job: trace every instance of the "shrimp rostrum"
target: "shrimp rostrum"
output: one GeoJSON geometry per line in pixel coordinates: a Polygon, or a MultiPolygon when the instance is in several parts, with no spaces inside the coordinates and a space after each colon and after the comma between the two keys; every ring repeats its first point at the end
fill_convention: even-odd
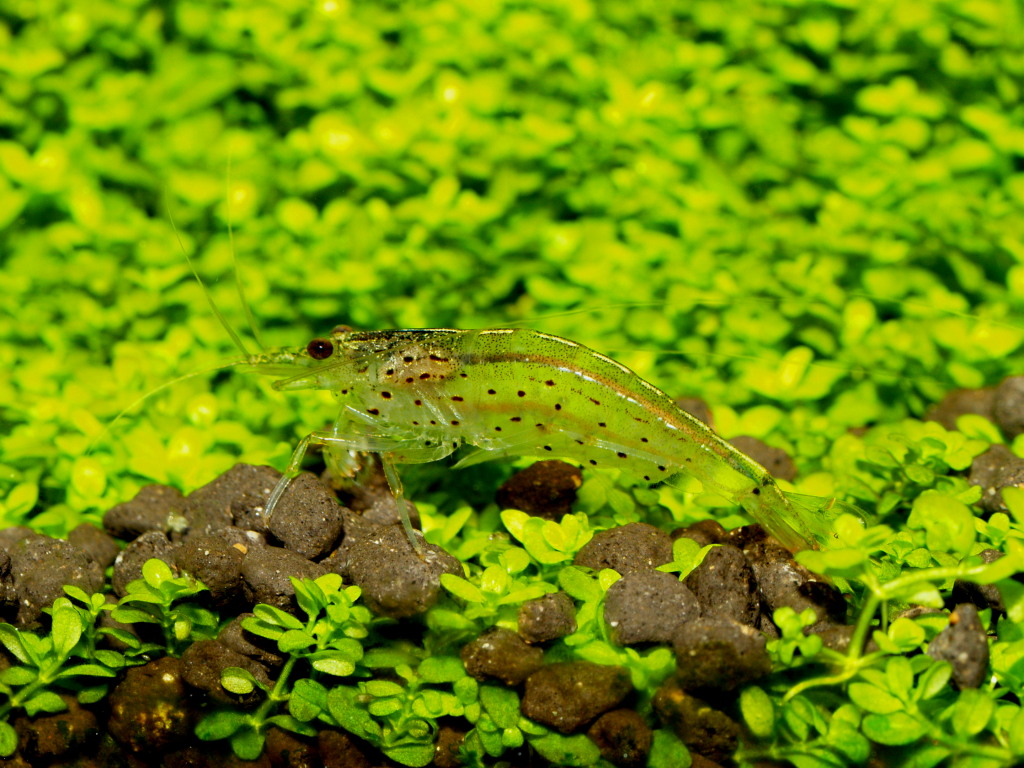
{"type": "Polygon", "coordinates": [[[457,468],[500,457],[524,455],[567,458],[585,466],[618,468],[654,484],[683,471],[699,480],[706,489],[734,501],[790,550],[826,546],[832,535],[831,521],[841,507],[833,500],[813,499],[811,504],[783,493],[768,471],[717,435],[703,423],[678,407],[669,396],[615,361],[571,340],[525,329],[458,330],[440,329],[355,332],[342,327],[300,349],[271,351],[248,357],[246,369],[281,377],[272,386],[281,391],[316,389],[331,391],[341,403],[339,416],[331,429],[311,433],[298,444],[285,475],[267,503],[269,516],[310,445],[320,445],[330,454],[359,450],[379,454],[411,541],[419,552],[420,545],[412,530],[395,465],[442,460],[465,443],[479,449],[458,462],[457,468]]]}

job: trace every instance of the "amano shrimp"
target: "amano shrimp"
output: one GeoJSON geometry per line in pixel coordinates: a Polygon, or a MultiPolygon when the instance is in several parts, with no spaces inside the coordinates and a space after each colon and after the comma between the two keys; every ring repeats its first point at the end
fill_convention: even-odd
{"type": "Polygon", "coordinates": [[[709,427],[677,406],[669,396],[621,364],[582,345],[554,335],[523,329],[462,330],[438,329],[357,332],[340,326],[326,337],[312,340],[305,348],[276,350],[249,356],[242,366],[253,371],[282,377],[272,384],[279,391],[318,389],[332,391],[342,407],[332,428],[303,437],[266,508],[269,517],[310,445],[319,445],[334,456],[353,450],[379,453],[412,545],[422,551],[410,522],[395,464],[432,462],[450,455],[464,443],[479,449],[455,464],[462,468],[486,460],[519,455],[571,459],[585,466],[617,468],[653,484],[683,471],[697,478],[705,488],[735,502],[791,550],[821,546],[831,538],[831,519],[837,511],[834,500],[816,499],[812,505],[786,496],[767,470],[714,433],[709,427]]]}

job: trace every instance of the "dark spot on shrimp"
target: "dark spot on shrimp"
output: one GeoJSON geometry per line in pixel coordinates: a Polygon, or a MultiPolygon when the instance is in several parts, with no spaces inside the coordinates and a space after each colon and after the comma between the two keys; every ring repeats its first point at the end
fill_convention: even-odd
{"type": "Polygon", "coordinates": [[[589,462],[591,465],[595,466],[597,465],[597,461],[593,459],[590,459],[589,462]]]}
{"type": "Polygon", "coordinates": [[[538,423],[534,426],[540,429],[544,429],[545,427],[545,425],[541,423],[538,423]]]}
{"type": "Polygon", "coordinates": [[[511,417],[511,419],[510,420],[517,423],[522,421],[521,417],[515,416],[517,417],[511,417]]]}
{"type": "Polygon", "coordinates": [[[379,410],[375,408],[370,408],[372,409],[367,409],[367,413],[376,416],[380,414],[379,410]]]}
{"type": "Polygon", "coordinates": [[[598,422],[598,426],[603,428],[607,426],[608,425],[604,422],[598,422]]]}
{"type": "Polygon", "coordinates": [[[341,392],[342,395],[347,395],[349,390],[347,389],[343,389],[341,392]]]}
{"type": "Polygon", "coordinates": [[[457,420],[451,420],[450,423],[451,426],[457,426],[461,423],[457,420]]]}
{"type": "Polygon", "coordinates": [[[419,422],[413,419],[412,424],[418,426],[419,424],[419,422]]]}
{"type": "Polygon", "coordinates": [[[387,391],[383,391],[382,390],[381,395],[383,399],[391,399],[392,395],[391,392],[387,391]]]}
{"type": "Polygon", "coordinates": [[[452,444],[453,448],[458,448],[459,444],[458,441],[453,441],[452,444]]]}
{"type": "Polygon", "coordinates": [[[334,353],[334,345],[330,340],[321,338],[315,338],[308,343],[307,348],[308,355],[315,360],[323,360],[328,358],[334,353]]]}
{"type": "Polygon", "coordinates": [[[386,370],[386,375],[389,376],[393,375],[395,372],[396,371],[392,368],[386,370]]]}
{"type": "Polygon", "coordinates": [[[462,378],[468,378],[468,374],[460,372],[459,376],[462,378]]]}
{"type": "Polygon", "coordinates": [[[543,383],[548,386],[555,386],[555,382],[552,380],[548,380],[543,383]]]}
{"type": "Polygon", "coordinates": [[[463,402],[464,398],[461,396],[453,396],[452,395],[451,400],[455,402],[463,402]]]}
{"type": "Polygon", "coordinates": [[[645,481],[650,482],[650,478],[648,475],[644,475],[643,478],[645,481]]]}
{"type": "Polygon", "coordinates": [[[687,457],[686,456],[685,461],[689,463],[692,462],[693,459],[691,457],[687,457]]]}
{"type": "Polygon", "coordinates": [[[403,361],[407,363],[413,362],[415,358],[412,356],[407,355],[403,357],[403,361]]]}
{"type": "Polygon", "coordinates": [[[546,446],[543,446],[544,450],[548,451],[552,451],[552,447],[548,445],[544,445],[546,446]]]}
{"type": "Polygon", "coordinates": [[[641,442],[646,443],[648,443],[649,442],[648,438],[644,437],[641,437],[641,442]]]}
{"type": "Polygon", "coordinates": [[[435,420],[431,420],[429,421],[430,425],[436,426],[437,422],[435,420]]]}
{"type": "Polygon", "coordinates": [[[557,410],[561,410],[562,409],[562,405],[560,403],[556,403],[554,407],[556,411],[557,410]]]}
{"type": "Polygon", "coordinates": [[[490,389],[486,392],[490,395],[494,395],[496,394],[496,390],[492,389],[490,389]]]}
{"type": "Polygon", "coordinates": [[[525,391],[521,390],[520,389],[517,393],[518,397],[525,397],[525,391]]]}
{"type": "Polygon", "coordinates": [[[446,362],[450,359],[448,358],[442,357],[438,355],[434,354],[430,354],[429,359],[433,361],[446,362]]]}
{"type": "Polygon", "coordinates": [[[660,465],[657,467],[659,471],[664,472],[666,471],[666,467],[661,465],[660,465]]]}
{"type": "Polygon", "coordinates": [[[620,458],[625,459],[627,458],[627,454],[623,452],[617,452],[617,456],[620,458]]]}
{"type": "Polygon", "coordinates": [[[579,445],[584,445],[584,441],[579,439],[576,439],[575,442],[579,445]]]}
{"type": "Polygon", "coordinates": [[[414,382],[414,378],[412,377],[408,377],[405,379],[406,383],[412,383],[414,382]]]}
{"type": "Polygon", "coordinates": [[[756,496],[760,495],[760,488],[754,487],[756,488],[752,489],[752,494],[756,496]]]}
{"type": "Polygon", "coordinates": [[[433,442],[429,440],[425,440],[423,445],[430,446],[432,443],[433,442]]]}
{"type": "Polygon", "coordinates": [[[495,426],[494,429],[497,432],[501,432],[502,430],[503,429],[499,426],[495,426]]]}
{"type": "Polygon", "coordinates": [[[428,373],[424,373],[419,376],[420,380],[425,380],[430,378],[432,374],[428,373]]]}
{"type": "Polygon", "coordinates": [[[413,401],[416,406],[422,406],[422,400],[417,399],[413,401]]]}
{"type": "Polygon", "coordinates": [[[600,402],[600,401],[594,398],[589,398],[593,404],[598,405],[602,404],[600,402]]]}

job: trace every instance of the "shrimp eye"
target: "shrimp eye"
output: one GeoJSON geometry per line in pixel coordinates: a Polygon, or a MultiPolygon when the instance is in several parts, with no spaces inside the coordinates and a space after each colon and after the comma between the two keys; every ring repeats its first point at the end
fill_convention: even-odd
{"type": "Polygon", "coordinates": [[[323,360],[330,357],[334,351],[334,346],[330,340],[321,338],[311,340],[306,348],[308,353],[314,360],[323,360]]]}

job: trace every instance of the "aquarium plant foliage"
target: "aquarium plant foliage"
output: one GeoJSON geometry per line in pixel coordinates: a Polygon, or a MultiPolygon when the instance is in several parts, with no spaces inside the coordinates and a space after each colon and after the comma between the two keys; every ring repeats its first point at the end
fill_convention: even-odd
{"type": "MultiPolygon", "coordinates": [[[[1001,766],[1024,760],[1024,589],[1013,578],[1024,528],[1024,499],[1009,491],[1002,511],[980,511],[981,489],[966,479],[973,460],[996,443],[1024,456],[1024,441],[971,414],[946,427],[921,419],[951,389],[988,387],[1024,370],[1024,17],[1014,0],[796,0],[384,2],[337,0],[0,0],[0,523],[60,536],[156,482],[191,492],[240,461],[284,467],[297,439],[334,418],[329,396],[285,397],[254,377],[215,369],[239,356],[190,270],[190,256],[214,303],[250,346],[300,345],[340,324],[361,328],[526,326],[573,338],[621,361],[672,395],[703,398],[722,436],[751,435],[789,452],[797,465],[796,491],[845,499],[871,513],[867,526],[844,518],[837,550],[802,554],[800,562],[845,589],[855,630],[854,651],[835,653],[804,633],[814,617],[782,612],[771,648],[775,674],[741,690],[733,714],[744,730],[737,761],[773,759],[805,767],[863,765],[878,753],[903,766],[1001,766]],[[995,584],[1004,604],[989,640],[991,667],[979,688],[952,686],[949,666],[923,652],[948,624],[955,581],[995,584]],[[909,605],[933,606],[940,613],[893,619],[909,605]],[[1011,555],[984,564],[983,549],[1011,555]]],[[[641,519],[669,529],[713,515],[729,527],[749,521],[693,486],[651,490],[588,472],[573,514],[546,527],[493,504],[493,489],[515,468],[508,462],[477,473],[431,464],[404,474],[428,536],[462,561],[414,646],[388,647],[354,586],[301,582],[303,616],[258,613],[253,627],[286,647],[296,673],[276,687],[235,672],[224,680],[227,691],[267,695],[257,714],[211,714],[199,734],[252,758],[271,724],[305,735],[315,726],[346,729],[403,765],[427,765],[440,719],[466,722],[465,764],[488,764],[526,745],[556,764],[592,765],[603,759],[583,735],[563,736],[521,716],[516,689],[468,677],[457,658],[458,641],[512,621],[517,605],[553,590],[569,593],[580,617],[578,631],[548,650],[550,662],[582,660],[628,668],[642,714],[656,727],[651,766],[685,765],[686,747],[651,716],[651,697],[674,667],[667,648],[638,652],[611,642],[599,617],[616,572],[587,572],[570,564],[594,532],[641,519]],[[335,664],[317,670],[304,643],[336,628],[335,664]]],[[[123,617],[162,627],[165,644],[104,652],[95,626],[112,605],[69,591],[34,632],[0,625],[9,665],[0,675],[0,716],[56,712],[68,690],[93,704],[127,668],[212,635],[219,617],[189,603],[203,585],[151,565],[123,617]]],[[[681,548],[665,572],[687,574],[700,558],[681,548]]],[[[0,753],[14,750],[12,727],[1,725],[0,753]]]]}

